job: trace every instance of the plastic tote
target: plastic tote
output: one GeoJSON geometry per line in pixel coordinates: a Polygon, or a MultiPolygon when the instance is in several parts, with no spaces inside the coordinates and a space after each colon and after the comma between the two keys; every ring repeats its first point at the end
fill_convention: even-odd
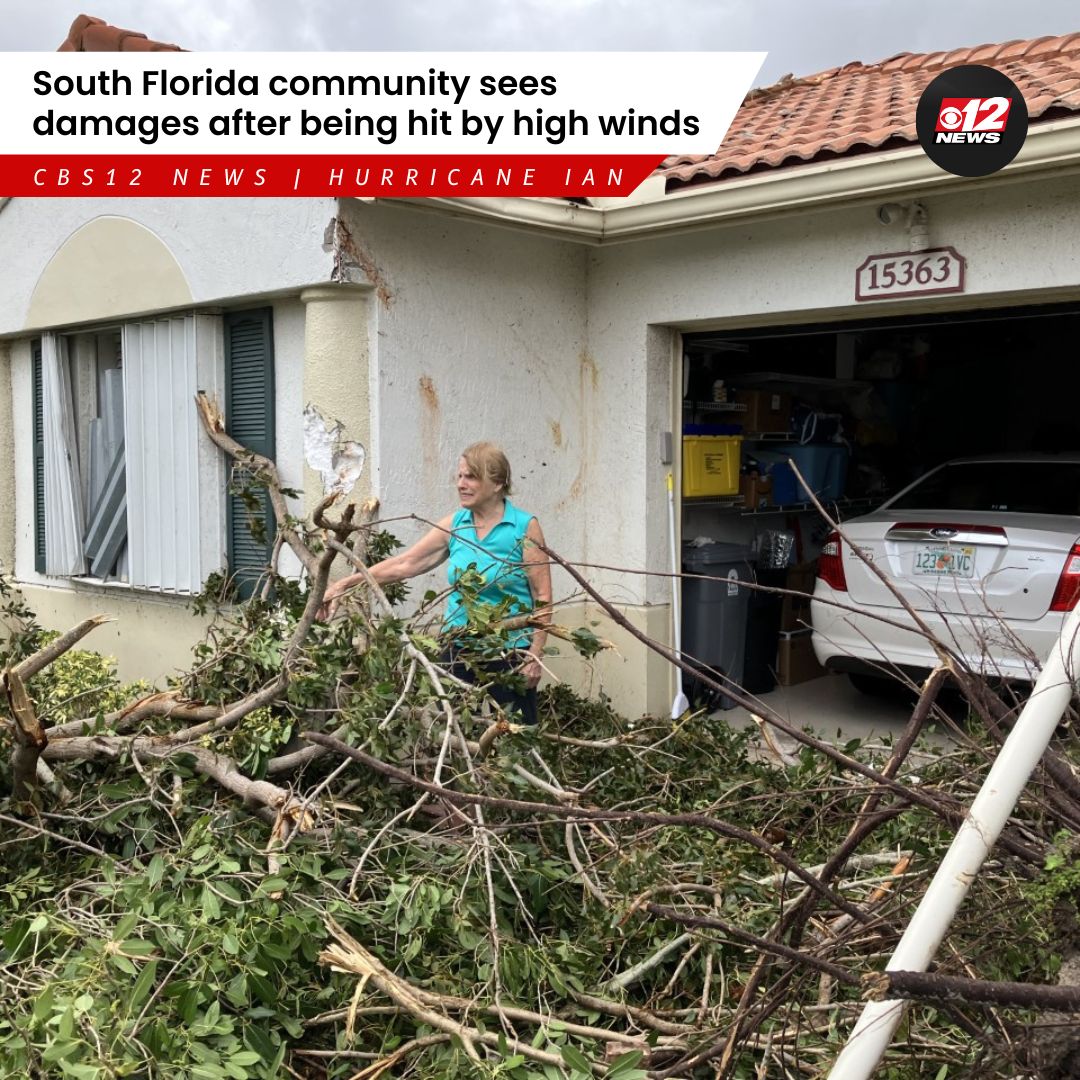
{"type": "Polygon", "coordinates": [[[755,451],[754,456],[772,479],[774,505],[809,502],[809,497],[791,467],[792,462],[797,467],[806,483],[819,499],[829,501],[840,499],[844,495],[849,454],[846,447],[833,444],[782,444],[774,448],[755,451]]]}
{"type": "Polygon", "coordinates": [[[720,435],[684,435],[682,470],[683,478],[682,489],[683,497],[722,496],[738,494],[742,436],[720,435]]]}

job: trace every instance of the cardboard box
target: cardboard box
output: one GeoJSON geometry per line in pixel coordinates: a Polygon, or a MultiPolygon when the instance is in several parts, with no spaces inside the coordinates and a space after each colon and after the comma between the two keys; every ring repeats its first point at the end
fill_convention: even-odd
{"type": "Polygon", "coordinates": [[[772,485],[770,476],[763,476],[757,473],[742,473],[740,477],[740,494],[743,498],[746,509],[756,509],[771,506],[771,491],[772,485]]]}
{"type": "Polygon", "coordinates": [[[781,608],[780,631],[785,632],[793,632],[806,631],[810,624],[810,598],[813,592],[816,576],[816,560],[791,566],[787,570],[784,589],[793,590],[806,595],[798,596],[784,595],[781,608]]]}
{"type": "Polygon", "coordinates": [[[734,396],[735,403],[747,405],[747,412],[732,414],[738,422],[742,423],[746,433],[780,433],[790,431],[792,416],[792,400],[790,394],[773,392],[768,389],[738,390],[734,396]]]}
{"type": "Polygon", "coordinates": [[[779,640],[777,682],[782,686],[791,686],[815,679],[825,674],[825,669],[818,663],[812,647],[810,629],[797,632],[781,632],[779,640]]]}

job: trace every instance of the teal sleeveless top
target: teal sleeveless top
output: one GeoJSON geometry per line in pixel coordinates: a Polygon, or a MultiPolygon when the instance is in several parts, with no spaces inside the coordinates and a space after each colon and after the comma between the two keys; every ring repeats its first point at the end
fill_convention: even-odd
{"type": "MultiPolygon", "coordinates": [[[[527,613],[533,609],[533,600],[524,564],[523,550],[526,531],[533,516],[519,509],[506,498],[503,518],[481,539],[477,538],[471,509],[461,509],[453,516],[449,545],[448,578],[452,588],[466,570],[472,568],[485,579],[485,585],[477,595],[478,602],[494,606],[509,597],[512,601],[509,615],[527,613]]],[[[450,594],[443,626],[444,631],[465,626],[468,621],[461,594],[455,589],[450,594]]],[[[532,630],[524,630],[509,639],[510,647],[527,648],[532,638],[532,630]]]]}

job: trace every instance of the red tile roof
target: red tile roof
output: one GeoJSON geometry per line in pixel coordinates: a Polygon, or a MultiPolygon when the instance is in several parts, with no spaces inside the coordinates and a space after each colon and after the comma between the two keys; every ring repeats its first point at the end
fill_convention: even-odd
{"type": "Polygon", "coordinates": [[[939,71],[962,64],[977,63],[998,69],[1010,77],[1023,93],[1031,120],[1080,111],[1080,32],[1064,36],[1048,37],[925,54],[902,53],[875,64],[852,63],[803,78],[786,77],[771,87],[752,91],[745,100],[716,154],[667,158],[661,169],[670,191],[689,183],[711,182],[752,172],[916,144],[915,111],[921,92],[939,71]]]}
{"type": "Polygon", "coordinates": [[[100,19],[85,15],[79,15],[72,24],[67,37],[57,51],[105,51],[109,52],[124,51],[184,51],[177,46],[149,40],[144,34],[111,26],[100,19]]]}

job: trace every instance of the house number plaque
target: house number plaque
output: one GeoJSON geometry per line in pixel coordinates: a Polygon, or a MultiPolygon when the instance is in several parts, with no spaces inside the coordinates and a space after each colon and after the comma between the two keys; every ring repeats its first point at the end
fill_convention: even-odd
{"type": "Polygon", "coordinates": [[[856,270],[856,301],[869,301],[882,299],[964,292],[966,260],[951,246],[918,252],[901,252],[870,255],[856,270]]]}

